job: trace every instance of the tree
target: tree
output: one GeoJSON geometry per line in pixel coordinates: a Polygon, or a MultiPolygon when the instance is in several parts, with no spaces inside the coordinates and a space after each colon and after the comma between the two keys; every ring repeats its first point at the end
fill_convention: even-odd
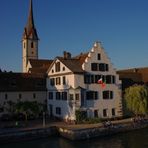
{"type": "Polygon", "coordinates": [[[148,88],[145,86],[139,85],[136,85],[132,86],[128,88],[125,90],[124,101],[126,109],[132,113],[136,115],[141,114],[145,115],[148,114],[148,88]]]}
{"type": "Polygon", "coordinates": [[[32,114],[36,116],[40,113],[40,106],[36,101],[30,102],[31,101],[27,101],[23,102],[18,102],[16,105],[16,111],[19,113],[24,113],[26,116],[26,121],[28,116],[30,114],[32,114]]]}

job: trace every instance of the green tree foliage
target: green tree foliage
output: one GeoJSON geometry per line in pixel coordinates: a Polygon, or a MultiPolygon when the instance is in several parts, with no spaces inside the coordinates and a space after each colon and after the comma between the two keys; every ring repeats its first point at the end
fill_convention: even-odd
{"type": "Polygon", "coordinates": [[[136,115],[139,114],[148,114],[148,88],[146,86],[138,85],[134,85],[136,86],[132,86],[126,89],[125,92],[124,98],[126,109],[127,109],[132,113],[136,115]]]}
{"type": "Polygon", "coordinates": [[[16,111],[19,112],[27,114],[31,114],[38,115],[40,113],[41,109],[40,108],[40,104],[35,101],[31,102],[30,101],[26,101],[24,102],[18,102],[16,105],[16,111]]]}

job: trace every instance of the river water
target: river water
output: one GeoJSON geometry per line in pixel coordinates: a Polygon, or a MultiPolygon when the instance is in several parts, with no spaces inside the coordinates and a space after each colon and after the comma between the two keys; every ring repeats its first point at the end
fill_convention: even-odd
{"type": "Polygon", "coordinates": [[[113,136],[101,138],[97,138],[89,140],[73,141],[68,140],[60,137],[50,137],[46,139],[35,140],[31,141],[21,142],[17,143],[5,144],[0,145],[0,148],[148,148],[148,128],[144,129],[143,129],[131,132],[119,134],[113,136]]]}

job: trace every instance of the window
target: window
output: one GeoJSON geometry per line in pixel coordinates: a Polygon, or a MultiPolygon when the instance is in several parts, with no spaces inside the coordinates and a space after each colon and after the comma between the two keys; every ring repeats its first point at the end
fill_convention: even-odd
{"type": "Polygon", "coordinates": [[[49,96],[48,99],[51,100],[53,99],[53,92],[49,92],[49,96]]]}
{"type": "Polygon", "coordinates": [[[24,47],[25,49],[25,45],[26,45],[24,42],[24,47]]]}
{"type": "Polygon", "coordinates": [[[4,108],[2,107],[0,107],[0,113],[4,112],[4,108]]]}
{"type": "Polygon", "coordinates": [[[107,117],[107,109],[103,109],[103,116],[106,117],[107,117]]]}
{"type": "Polygon", "coordinates": [[[36,98],[36,94],[34,92],[33,94],[33,98],[35,99],[36,98]]]}
{"type": "Polygon", "coordinates": [[[56,85],[60,85],[61,84],[61,80],[60,77],[57,77],[56,80],[56,85]]]}
{"type": "Polygon", "coordinates": [[[60,100],[61,98],[60,92],[56,92],[56,100],[60,100]]]}
{"type": "Polygon", "coordinates": [[[105,64],[105,71],[109,71],[109,67],[108,64],[105,64]]]}
{"type": "Polygon", "coordinates": [[[50,85],[53,86],[55,85],[55,78],[51,78],[50,81],[50,85]]]}
{"type": "Polygon", "coordinates": [[[5,100],[9,99],[8,98],[8,95],[6,93],[5,95],[5,100]]]}
{"type": "Polygon", "coordinates": [[[22,94],[19,94],[19,99],[23,98],[22,97],[22,94]]]}
{"type": "Polygon", "coordinates": [[[99,66],[99,71],[105,71],[105,68],[104,63],[100,63],[99,66]]]}
{"type": "Polygon", "coordinates": [[[79,100],[79,94],[77,92],[75,95],[75,98],[78,102],[79,100]]]}
{"type": "Polygon", "coordinates": [[[101,75],[95,75],[95,83],[98,83],[98,81],[101,77],[101,75]]]}
{"type": "Polygon", "coordinates": [[[98,60],[101,60],[101,54],[98,54],[97,57],[98,60]]]}
{"type": "Polygon", "coordinates": [[[31,48],[34,48],[34,44],[35,43],[31,42],[31,48]]]}
{"type": "Polygon", "coordinates": [[[115,108],[112,108],[112,116],[115,116],[115,108]]]}
{"type": "Polygon", "coordinates": [[[60,62],[57,62],[55,65],[55,71],[58,72],[60,71],[60,62]]]}
{"type": "Polygon", "coordinates": [[[74,98],[73,94],[71,94],[69,95],[70,99],[70,100],[74,100],[74,98]]]}
{"type": "Polygon", "coordinates": [[[112,82],[112,76],[111,75],[107,75],[106,78],[106,82],[107,84],[111,84],[112,82]]]}
{"type": "Polygon", "coordinates": [[[63,67],[63,71],[65,71],[65,67],[63,67]]]}
{"type": "Polygon", "coordinates": [[[94,110],[94,117],[97,118],[98,116],[98,110],[94,110]]]}
{"type": "Polygon", "coordinates": [[[98,92],[96,91],[87,91],[86,94],[86,99],[89,100],[97,100],[98,98],[98,92]]]}
{"type": "Polygon", "coordinates": [[[67,100],[67,92],[62,92],[62,100],[67,100]]]}
{"type": "Polygon", "coordinates": [[[56,113],[57,115],[61,115],[61,108],[60,107],[56,107],[56,113]]]}
{"type": "Polygon", "coordinates": [[[91,70],[93,71],[97,71],[98,69],[98,63],[91,63],[91,70]]]}
{"type": "Polygon", "coordinates": [[[95,82],[95,78],[94,75],[91,75],[91,83],[94,83],[95,82]]]}
{"type": "Polygon", "coordinates": [[[63,85],[67,84],[66,83],[66,79],[64,75],[63,77],[63,85]]]}
{"type": "Polygon", "coordinates": [[[103,99],[113,99],[113,91],[103,91],[103,99]]]}
{"type": "Polygon", "coordinates": [[[116,83],[115,78],[115,76],[112,76],[112,83],[115,84],[116,83]]]}
{"type": "Polygon", "coordinates": [[[100,63],[99,66],[99,71],[108,71],[109,69],[108,64],[102,63],[100,63]]]}
{"type": "Polygon", "coordinates": [[[89,75],[84,75],[84,83],[86,84],[90,84],[91,80],[91,76],[89,75]]]}

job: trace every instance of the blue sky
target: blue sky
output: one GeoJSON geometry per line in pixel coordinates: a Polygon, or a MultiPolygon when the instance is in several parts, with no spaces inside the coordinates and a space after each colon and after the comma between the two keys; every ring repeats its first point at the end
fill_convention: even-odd
{"type": "MultiPolygon", "coordinates": [[[[39,45],[39,57],[42,59],[49,59],[53,58],[58,55],[62,55],[63,51],[66,50],[72,53],[72,55],[76,55],[82,52],[89,51],[95,41],[101,41],[106,52],[111,59],[111,61],[116,69],[122,69],[132,67],[144,67],[148,66],[148,0],[33,0],[35,25],[37,29],[40,40],[39,45]]],[[[22,53],[21,40],[24,28],[26,24],[28,16],[29,4],[29,0],[0,0],[0,48],[0,68],[3,70],[20,72],[22,69],[22,53]]]]}

